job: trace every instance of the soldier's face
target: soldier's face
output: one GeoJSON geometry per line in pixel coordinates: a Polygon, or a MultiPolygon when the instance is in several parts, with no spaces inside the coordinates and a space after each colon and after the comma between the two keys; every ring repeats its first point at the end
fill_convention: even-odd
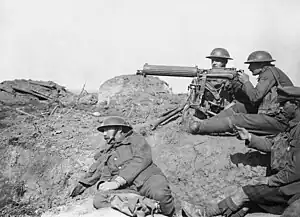
{"type": "Polygon", "coordinates": [[[111,139],[114,139],[116,135],[117,131],[118,130],[114,127],[106,127],[104,130],[103,135],[105,140],[108,141],[111,139]]]}
{"type": "Polygon", "coordinates": [[[295,117],[295,113],[297,109],[297,105],[296,104],[289,101],[285,101],[287,102],[281,103],[283,104],[282,107],[284,114],[287,118],[291,119],[295,117]]]}
{"type": "Polygon", "coordinates": [[[226,59],[222,58],[212,58],[211,60],[211,64],[212,68],[221,68],[226,67],[227,61],[226,59]]]}
{"type": "Polygon", "coordinates": [[[252,75],[259,75],[257,74],[261,73],[262,69],[262,67],[261,63],[250,63],[248,68],[252,73],[252,75]]]}

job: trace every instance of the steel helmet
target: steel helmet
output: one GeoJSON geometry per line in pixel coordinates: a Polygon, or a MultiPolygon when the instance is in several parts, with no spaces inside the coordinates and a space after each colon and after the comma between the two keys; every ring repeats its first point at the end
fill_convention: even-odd
{"type": "Polygon", "coordinates": [[[111,116],[107,118],[101,123],[101,126],[97,128],[98,131],[103,132],[106,127],[122,127],[126,128],[127,132],[128,131],[132,129],[132,126],[125,121],[122,117],[116,116],[111,116]]]}
{"type": "Polygon", "coordinates": [[[251,53],[248,57],[247,61],[244,63],[247,64],[259,62],[272,62],[276,61],[272,58],[271,54],[265,51],[255,51],[251,53]]]}
{"type": "Polygon", "coordinates": [[[213,49],[209,56],[205,57],[210,59],[215,58],[222,58],[230,60],[232,60],[232,59],[229,54],[229,53],[226,49],[222,48],[217,48],[213,49]]]}

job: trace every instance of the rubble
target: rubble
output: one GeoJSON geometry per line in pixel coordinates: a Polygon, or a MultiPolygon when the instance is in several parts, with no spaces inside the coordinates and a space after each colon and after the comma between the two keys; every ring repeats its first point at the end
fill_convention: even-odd
{"type": "Polygon", "coordinates": [[[33,100],[38,101],[36,100],[47,101],[57,101],[71,93],[66,90],[65,87],[59,85],[51,81],[47,82],[41,81],[36,81],[21,79],[10,81],[5,81],[0,84],[0,102],[5,105],[22,105],[30,103],[33,100]]]}

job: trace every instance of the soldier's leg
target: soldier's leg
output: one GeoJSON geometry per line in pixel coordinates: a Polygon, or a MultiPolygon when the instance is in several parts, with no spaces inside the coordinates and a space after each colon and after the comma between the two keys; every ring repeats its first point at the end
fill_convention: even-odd
{"type": "Polygon", "coordinates": [[[248,210],[243,208],[247,203],[251,203],[256,205],[264,211],[268,213],[277,214],[282,214],[288,205],[288,202],[291,196],[287,196],[282,194],[279,188],[274,187],[270,187],[266,185],[248,185],[238,189],[232,196],[226,198],[218,203],[216,208],[216,203],[209,206],[200,208],[195,206],[188,203],[184,203],[183,210],[189,216],[203,216],[210,217],[220,215],[227,217],[237,217],[244,216],[248,210]]]}
{"type": "Polygon", "coordinates": [[[149,198],[159,201],[162,213],[163,214],[167,216],[171,216],[174,214],[175,210],[174,199],[172,195],[172,193],[167,180],[165,176],[158,174],[154,175],[152,175],[144,184],[139,190],[140,194],[149,198]]]}
{"type": "Polygon", "coordinates": [[[246,128],[249,132],[256,134],[262,135],[266,135],[277,134],[281,132],[284,132],[288,126],[287,124],[280,122],[275,118],[271,116],[264,114],[242,114],[230,117],[229,117],[231,121],[232,124],[246,128]]]}
{"type": "Polygon", "coordinates": [[[281,192],[279,187],[270,187],[267,185],[262,185],[264,184],[260,185],[249,185],[245,186],[242,188],[244,192],[252,203],[254,203],[263,210],[268,213],[275,214],[282,214],[289,204],[289,200],[290,200],[292,196],[285,195],[281,192]]]}
{"type": "MultiPolygon", "coordinates": [[[[228,117],[241,113],[245,113],[245,114],[249,113],[247,110],[246,106],[244,104],[237,101],[233,105],[226,109],[225,109],[215,116],[212,117],[208,119],[206,119],[210,123],[212,123],[218,121],[218,119],[228,117]]],[[[204,117],[202,113],[194,110],[195,109],[191,109],[187,111],[186,111],[183,116],[183,124],[185,128],[186,128],[188,132],[193,133],[192,130],[189,129],[192,122],[193,123],[197,123],[197,121],[205,119],[204,117]]]]}
{"type": "Polygon", "coordinates": [[[204,207],[198,207],[193,205],[186,202],[182,202],[182,209],[185,214],[190,217],[195,216],[199,216],[211,217],[215,216],[222,215],[226,217],[241,217],[245,215],[247,213],[248,209],[243,210],[245,209],[242,208],[245,203],[249,201],[248,197],[244,192],[242,188],[241,188],[237,190],[235,194],[230,197],[228,197],[216,204],[211,204],[204,207]]]}
{"type": "Polygon", "coordinates": [[[263,114],[237,114],[229,117],[210,119],[199,121],[190,121],[188,128],[188,132],[195,134],[223,133],[226,132],[233,132],[233,126],[236,125],[245,128],[251,132],[256,134],[265,135],[276,134],[282,132],[286,129],[287,125],[277,120],[273,117],[263,114]]]}
{"type": "Polygon", "coordinates": [[[225,109],[215,116],[212,118],[217,117],[215,118],[226,117],[233,115],[237,113],[250,113],[247,110],[245,105],[244,104],[237,101],[233,103],[233,105],[228,108],[225,109]]]}

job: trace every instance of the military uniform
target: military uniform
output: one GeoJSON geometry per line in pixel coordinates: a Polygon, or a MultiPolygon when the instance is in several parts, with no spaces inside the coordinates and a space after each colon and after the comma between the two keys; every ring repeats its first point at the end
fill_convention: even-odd
{"type": "MultiPolygon", "coordinates": [[[[97,188],[102,183],[106,181],[110,181],[119,176],[126,180],[126,184],[123,188],[128,188],[136,191],[143,196],[159,201],[162,213],[168,216],[174,212],[174,199],[171,193],[171,191],[166,178],[162,172],[152,161],[151,147],[142,136],[132,131],[130,131],[124,138],[114,143],[106,149],[102,150],[94,156],[96,161],[90,168],[88,172],[78,181],[84,186],[89,187],[97,183],[97,188]]],[[[95,208],[100,208],[102,200],[101,191],[94,197],[94,204],[95,208]]]]}
{"type": "MultiPolygon", "coordinates": [[[[285,155],[284,161],[281,167],[276,167],[272,175],[266,178],[263,184],[247,185],[242,187],[235,197],[238,203],[232,201],[234,196],[228,197],[217,204],[206,208],[208,217],[222,214],[226,216],[243,216],[247,213],[243,211],[242,207],[246,205],[248,207],[255,207],[266,212],[274,214],[282,214],[289,205],[300,198],[300,117],[299,113],[300,97],[300,87],[288,87],[284,88],[278,88],[278,92],[280,95],[278,97],[279,102],[294,101],[298,101],[298,107],[293,119],[290,118],[287,130],[271,138],[261,137],[251,134],[250,141],[246,140],[246,146],[263,152],[270,153],[271,151],[271,163],[277,159],[272,159],[276,151],[273,147],[280,146],[285,142],[284,157],[285,155]]],[[[185,202],[185,205],[184,209],[191,214],[192,213],[196,214],[203,212],[201,209],[197,209],[193,206],[185,202]]]]}
{"type": "Polygon", "coordinates": [[[263,67],[262,72],[259,74],[257,86],[255,88],[250,81],[245,82],[241,87],[247,98],[244,103],[238,102],[232,107],[221,112],[214,117],[200,122],[193,122],[188,124],[189,131],[194,134],[203,134],[216,133],[231,132],[233,129],[233,125],[236,125],[245,128],[251,132],[262,135],[276,134],[285,131],[288,125],[288,121],[284,115],[280,111],[276,99],[277,99],[276,90],[277,86],[293,86],[293,84],[286,74],[276,67],[270,64],[270,65],[263,67]]]}
{"type": "Polygon", "coordinates": [[[247,144],[249,148],[254,148],[260,151],[267,152],[271,152],[271,147],[282,141],[279,140],[289,138],[285,142],[289,142],[289,146],[288,150],[290,158],[287,159],[286,166],[282,169],[276,173],[268,177],[268,185],[258,185],[256,186],[250,185],[242,187],[244,191],[248,196],[251,202],[253,202],[257,204],[266,211],[275,214],[281,214],[287,206],[300,197],[300,128],[300,117],[289,122],[289,126],[288,130],[284,133],[280,134],[273,139],[260,137],[253,135],[251,137],[251,141],[247,144]]]}

